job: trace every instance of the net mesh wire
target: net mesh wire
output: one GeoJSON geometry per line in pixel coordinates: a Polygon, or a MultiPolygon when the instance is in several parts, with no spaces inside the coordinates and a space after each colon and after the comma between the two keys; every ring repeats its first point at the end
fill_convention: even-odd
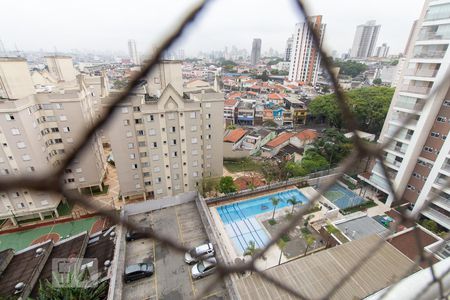
{"type": "MultiPolygon", "coordinates": [[[[110,219],[113,223],[123,226],[128,229],[138,229],[138,225],[131,221],[120,217],[116,210],[102,207],[94,201],[89,201],[84,195],[71,193],[66,190],[62,181],[64,171],[88,145],[88,141],[97,135],[97,131],[102,128],[111,120],[113,113],[120,103],[126,99],[156,64],[162,55],[183,33],[187,27],[212,0],[199,1],[183,15],[178,22],[161,42],[155,54],[143,66],[140,72],[131,79],[127,87],[117,95],[105,109],[104,113],[99,117],[91,128],[82,134],[80,141],[72,151],[68,153],[59,167],[48,174],[44,174],[40,176],[27,176],[13,177],[0,180],[0,190],[12,190],[18,188],[29,188],[34,190],[60,193],[72,204],[76,204],[110,219]]],[[[208,286],[204,290],[197,298],[201,298],[208,294],[223,279],[232,274],[241,274],[249,271],[258,274],[263,280],[267,280],[277,287],[289,293],[293,298],[308,299],[302,292],[287,285],[256,269],[254,262],[265,255],[269,248],[298,225],[302,221],[302,217],[316,204],[320,196],[339,180],[345,172],[350,170],[356,161],[370,157],[379,160],[385,177],[389,179],[383,157],[383,149],[392,142],[392,139],[379,144],[370,144],[361,139],[356,133],[352,135],[353,151],[340,163],[340,173],[332,180],[322,185],[317,194],[306,204],[296,211],[288,223],[276,234],[272,237],[267,245],[253,256],[251,261],[239,264],[229,264],[219,263],[217,267],[217,279],[208,286]]],[[[448,296],[443,284],[442,280],[450,271],[449,269],[437,276],[432,264],[432,254],[424,251],[420,237],[420,230],[416,225],[413,230],[417,249],[420,255],[415,261],[410,271],[425,263],[431,272],[432,280],[422,291],[417,291],[418,299],[436,284],[441,300],[448,296]]],[[[344,93],[332,68],[331,62],[326,59],[322,59],[322,67],[328,73],[346,128],[355,133],[358,128],[358,124],[347,103],[344,93]]],[[[351,277],[355,273],[370,260],[374,253],[382,247],[385,240],[381,239],[359,261],[355,261],[350,271],[339,278],[336,284],[332,285],[327,293],[320,298],[328,299],[334,295],[351,277]]],[[[147,232],[147,237],[181,252],[189,250],[180,243],[160,234],[156,231],[147,232]]],[[[399,226],[414,223],[421,211],[417,211],[414,215],[406,212],[401,213],[400,219],[391,230],[393,234],[399,226]]],[[[319,34],[314,28],[310,28],[314,43],[322,58],[329,57],[321,46],[319,34]]],[[[436,82],[428,98],[432,98],[450,77],[448,71],[440,82],[436,82]]],[[[299,12],[306,20],[309,16],[307,7],[303,1],[293,0],[299,12]]],[[[400,277],[388,283],[388,288],[381,298],[387,297],[392,288],[405,277],[400,277]]],[[[400,200],[402,195],[395,194],[392,181],[387,180],[391,192],[394,196],[394,201],[400,200]]],[[[430,199],[421,209],[425,210],[434,199],[430,199]]],[[[392,136],[398,135],[403,126],[400,126],[392,136]]],[[[445,235],[443,246],[448,241],[449,236],[445,235]]],[[[412,116],[404,121],[404,125],[412,120],[412,116]]],[[[446,181],[445,188],[449,187],[450,183],[446,181]]],[[[411,272],[406,272],[404,276],[408,276],[411,272]]]]}

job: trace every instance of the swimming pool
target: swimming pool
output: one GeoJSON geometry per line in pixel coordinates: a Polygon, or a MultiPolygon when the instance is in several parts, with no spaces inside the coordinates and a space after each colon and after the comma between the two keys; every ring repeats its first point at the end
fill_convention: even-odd
{"type": "Polygon", "coordinates": [[[280,201],[276,208],[277,209],[292,205],[287,201],[292,198],[296,199],[298,203],[306,203],[308,200],[301,192],[296,189],[291,189],[286,191],[267,195],[245,201],[237,202],[218,207],[217,210],[221,219],[224,224],[227,234],[231,239],[238,254],[242,255],[247,247],[250,241],[254,241],[257,248],[262,248],[268,243],[270,239],[255,217],[256,215],[273,211],[274,205],[273,207],[271,198],[275,197],[281,200],[280,201]]]}

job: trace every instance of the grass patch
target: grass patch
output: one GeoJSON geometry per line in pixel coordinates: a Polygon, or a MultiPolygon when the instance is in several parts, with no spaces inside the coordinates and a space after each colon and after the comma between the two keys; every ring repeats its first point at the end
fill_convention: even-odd
{"type": "Polygon", "coordinates": [[[253,160],[249,158],[243,158],[245,159],[233,160],[224,160],[223,164],[226,169],[230,172],[232,173],[248,171],[254,171],[258,172],[262,169],[260,163],[253,160]]]}
{"type": "Polygon", "coordinates": [[[342,214],[350,214],[359,211],[367,209],[378,205],[372,200],[369,200],[359,205],[354,206],[343,209],[340,210],[342,214]]]}
{"type": "Polygon", "coordinates": [[[106,185],[102,184],[103,189],[102,190],[97,186],[89,188],[85,188],[82,190],[82,194],[87,195],[91,195],[95,196],[105,194],[107,194],[109,189],[109,185],[106,185]]]}
{"type": "Polygon", "coordinates": [[[276,220],[274,219],[270,219],[268,222],[269,224],[273,226],[273,225],[277,224],[276,220]]]}
{"type": "Polygon", "coordinates": [[[342,234],[340,230],[331,224],[327,224],[325,227],[326,231],[331,234],[333,234],[341,243],[345,243],[350,241],[342,234]]]}

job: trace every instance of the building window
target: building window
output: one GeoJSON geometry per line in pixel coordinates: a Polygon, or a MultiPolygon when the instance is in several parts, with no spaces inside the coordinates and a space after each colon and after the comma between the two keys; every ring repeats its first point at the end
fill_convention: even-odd
{"type": "Polygon", "coordinates": [[[126,107],[122,107],[121,112],[124,113],[128,113],[128,108],[126,107]]]}
{"type": "Polygon", "coordinates": [[[192,138],[191,141],[192,144],[197,144],[198,140],[197,138],[192,138]]]}
{"type": "Polygon", "coordinates": [[[19,129],[15,128],[12,128],[11,131],[12,135],[20,135],[20,133],[19,129]]]}
{"type": "Polygon", "coordinates": [[[206,149],[208,149],[208,150],[212,148],[212,146],[210,145],[206,145],[206,149]]]}
{"type": "Polygon", "coordinates": [[[175,114],[173,113],[168,113],[167,115],[169,120],[171,120],[175,119],[175,114]]]}
{"type": "Polygon", "coordinates": [[[175,152],[172,152],[172,157],[177,157],[177,151],[173,151],[175,152]]]}
{"type": "Polygon", "coordinates": [[[196,117],[196,112],[190,112],[190,117],[191,119],[195,119],[196,117]]]}
{"type": "Polygon", "coordinates": [[[132,132],[131,131],[127,131],[126,136],[128,137],[132,137],[132,132]]]}
{"type": "Polygon", "coordinates": [[[125,126],[129,126],[130,124],[130,120],[128,119],[127,119],[123,120],[124,127],[125,126]]]}
{"type": "Polygon", "coordinates": [[[149,129],[148,134],[150,135],[148,136],[152,136],[156,135],[156,130],[154,129],[149,129]]]}
{"type": "Polygon", "coordinates": [[[141,118],[137,118],[139,119],[135,119],[135,124],[143,124],[143,122],[141,118]]]}
{"type": "Polygon", "coordinates": [[[154,120],[154,116],[155,115],[151,114],[147,116],[147,121],[149,122],[153,122],[154,120]]]}
{"type": "Polygon", "coordinates": [[[70,128],[68,127],[63,127],[63,132],[68,133],[66,132],[70,132],[70,128]]]}
{"type": "Polygon", "coordinates": [[[193,132],[197,131],[197,126],[193,125],[192,127],[191,125],[191,131],[193,132]]]}
{"type": "Polygon", "coordinates": [[[438,116],[436,120],[439,122],[444,123],[447,121],[447,118],[442,116],[438,116]]]}
{"type": "Polygon", "coordinates": [[[143,141],[139,141],[141,142],[138,142],[138,147],[145,147],[146,145],[147,144],[143,141]]]}
{"type": "Polygon", "coordinates": [[[431,132],[431,136],[437,138],[441,135],[437,132],[431,132]]]}
{"type": "Polygon", "coordinates": [[[162,178],[161,177],[157,177],[156,181],[158,182],[156,183],[161,183],[162,182],[162,178]]]}
{"type": "Polygon", "coordinates": [[[34,172],[35,171],[35,167],[31,166],[29,166],[28,168],[27,166],[27,171],[30,172],[34,172]]]}
{"type": "Polygon", "coordinates": [[[156,192],[158,194],[162,194],[163,193],[162,189],[157,189],[156,192]]]}
{"type": "Polygon", "coordinates": [[[176,139],[175,139],[171,140],[170,146],[171,145],[173,145],[171,146],[176,145],[176,139]]]}
{"type": "Polygon", "coordinates": [[[198,167],[198,162],[199,161],[196,160],[192,161],[192,166],[196,167],[197,165],[198,167]]]}
{"type": "Polygon", "coordinates": [[[138,167],[138,165],[136,164],[131,164],[131,169],[137,169],[138,167]]]}
{"type": "Polygon", "coordinates": [[[141,110],[139,106],[134,106],[133,108],[133,112],[140,112],[141,110]]]}
{"type": "Polygon", "coordinates": [[[198,155],[198,151],[199,150],[196,149],[192,150],[192,155],[198,155]]]}
{"type": "Polygon", "coordinates": [[[161,171],[160,167],[155,167],[153,170],[153,172],[158,173],[161,171]]]}
{"type": "Polygon", "coordinates": [[[198,172],[193,172],[193,177],[198,177],[198,172]]]}
{"type": "Polygon", "coordinates": [[[418,179],[422,178],[421,177],[421,175],[415,172],[413,172],[412,176],[418,179]]]}
{"type": "Polygon", "coordinates": [[[415,187],[411,185],[408,184],[407,187],[408,190],[415,190],[415,187]]]}
{"type": "Polygon", "coordinates": [[[16,144],[18,149],[22,149],[26,148],[26,144],[23,142],[19,142],[16,144]]]}
{"type": "Polygon", "coordinates": [[[424,146],[424,151],[431,153],[433,152],[433,148],[432,147],[424,146]]]}
{"type": "Polygon", "coordinates": [[[129,155],[130,159],[135,159],[135,154],[133,153],[129,155]]]}
{"type": "Polygon", "coordinates": [[[137,133],[138,136],[143,136],[144,134],[144,130],[138,130],[137,133]]]}
{"type": "Polygon", "coordinates": [[[84,177],[80,177],[79,180],[79,182],[85,182],[85,178],[84,177]]]}
{"type": "Polygon", "coordinates": [[[159,155],[153,155],[152,158],[153,161],[158,161],[159,159],[159,155]]]}
{"type": "Polygon", "coordinates": [[[134,143],[128,143],[128,149],[133,149],[134,147],[134,143]]]}
{"type": "Polygon", "coordinates": [[[22,159],[23,161],[27,161],[31,160],[31,156],[27,154],[23,155],[22,154],[22,159]]]}
{"type": "Polygon", "coordinates": [[[176,129],[173,125],[170,130],[171,133],[175,133],[176,131],[176,129]]]}
{"type": "Polygon", "coordinates": [[[65,115],[61,115],[59,116],[60,120],[61,121],[67,121],[67,117],[65,115]]]}
{"type": "Polygon", "coordinates": [[[205,108],[210,108],[211,107],[211,103],[205,103],[205,108]]]}
{"type": "Polygon", "coordinates": [[[14,118],[15,120],[14,115],[10,114],[5,114],[5,116],[6,120],[11,121],[9,120],[14,120],[14,118]]]}
{"type": "Polygon", "coordinates": [[[178,163],[174,163],[172,166],[172,168],[177,169],[179,168],[179,164],[178,163]]]}

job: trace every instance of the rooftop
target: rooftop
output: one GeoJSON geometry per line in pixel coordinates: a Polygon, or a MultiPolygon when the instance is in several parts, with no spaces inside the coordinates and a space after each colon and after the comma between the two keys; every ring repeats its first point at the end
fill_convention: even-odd
{"type": "Polygon", "coordinates": [[[354,219],[346,220],[342,222],[337,223],[333,224],[340,229],[344,234],[352,240],[358,240],[370,235],[377,234],[384,236],[389,234],[389,230],[383,226],[374,219],[367,216],[362,216],[364,217],[359,217],[354,219]]]}
{"type": "Polygon", "coordinates": [[[237,129],[232,130],[225,136],[223,141],[226,142],[236,143],[238,141],[242,138],[244,137],[247,132],[245,129],[241,128],[237,128],[237,129]]]}
{"type": "Polygon", "coordinates": [[[317,138],[318,134],[316,130],[311,129],[307,129],[295,134],[295,137],[299,138],[301,140],[313,140],[317,138]]]}
{"type": "Polygon", "coordinates": [[[224,106],[227,107],[227,106],[229,107],[233,107],[237,104],[238,100],[234,99],[228,99],[224,101],[224,106]]]}
{"type": "MultiPolygon", "coordinates": [[[[294,260],[264,271],[265,274],[287,285],[303,294],[306,298],[313,299],[323,298],[328,291],[336,284],[342,276],[348,274],[355,265],[362,260],[367,253],[382,239],[376,235],[371,235],[360,240],[354,241],[294,260]]],[[[383,241],[382,247],[367,259],[358,271],[354,272],[346,282],[339,287],[331,299],[361,299],[385,287],[394,278],[401,278],[408,272],[413,273],[417,268],[411,272],[413,262],[388,243],[383,241]]],[[[263,279],[256,273],[241,279],[237,283],[237,287],[241,300],[274,299],[295,299],[291,295],[263,279]]]]}
{"type": "MultiPolygon", "coordinates": [[[[423,248],[439,241],[437,239],[425,231],[421,227],[417,227],[416,229],[411,228],[411,229],[403,231],[399,234],[388,240],[388,242],[401,252],[412,260],[415,260],[419,258],[420,254],[423,250],[423,248]],[[419,252],[417,237],[419,238],[421,248],[419,252]]],[[[426,262],[421,262],[420,264],[423,269],[429,266],[426,262]]],[[[439,260],[433,257],[432,259],[433,263],[437,262],[439,260]]]]}
{"type": "Polygon", "coordinates": [[[292,133],[284,132],[283,132],[280,134],[275,138],[266,144],[265,147],[274,148],[279,146],[289,140],[293,135],[292,133]]]}

